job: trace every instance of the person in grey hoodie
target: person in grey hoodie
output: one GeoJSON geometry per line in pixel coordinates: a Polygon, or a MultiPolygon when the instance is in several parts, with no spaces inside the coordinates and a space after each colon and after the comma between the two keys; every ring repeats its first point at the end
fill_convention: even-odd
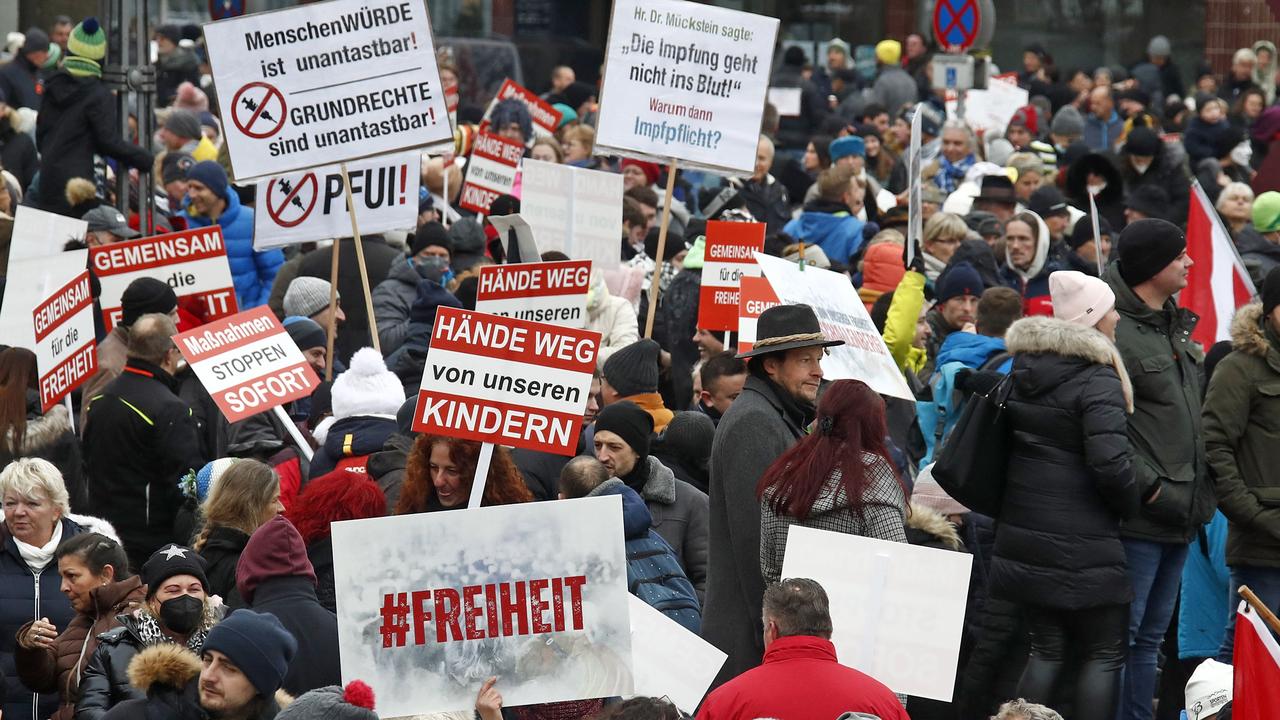
{"type": "Polygon", "coordinates": [[[428,278],[444,285],[452,275],[450,267],[453,251],[453,242],[448,233],[439,222],[429,222],[419,227],[409,241],[409,251],[403,262],[392,262],[386,279],[374,288],[372,298],[381,352],[387,358],[404,344],[408,334],[411,309],[418,293],[417,288],[420,279],[428,278]]]}

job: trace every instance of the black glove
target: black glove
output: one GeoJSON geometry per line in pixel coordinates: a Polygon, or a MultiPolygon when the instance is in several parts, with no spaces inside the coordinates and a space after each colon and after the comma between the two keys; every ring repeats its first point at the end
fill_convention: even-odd
{"type": "Polygon", "coordinates": [[[923,254],[918,241],[914,243],[914,249],[913,256],[908,263],[907,244],[904,244],[902,257],[903,259],[904,267],[923,275],[925,272],[925,265],[923,259],[923,254]]]}

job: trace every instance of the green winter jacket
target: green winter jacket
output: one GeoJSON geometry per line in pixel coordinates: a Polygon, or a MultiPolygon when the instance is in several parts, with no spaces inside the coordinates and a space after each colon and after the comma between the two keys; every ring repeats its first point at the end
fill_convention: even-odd
{"type": "Polygon", "coordinates": [[[1157,542],[1187,543],[1196,535],[1198,528],[1211,518],[1216,506],[1213,487],[1207,471],[1201,425],[1201,401],[1203,349],[1190,338],[1199,316],[1169,300],[1159,312],[1148,307],[1122,279],[1114,260],[1103,275],[1116,296],[1116,309],[1121,317],[1116,330],[1116,343],[1133,384],[1135,409],[1128,422],[1128,434],[1133,448],[1135,477],[1144,503],[1138,516],[1122,525],[1123,537],[1157,542]]]}
{"type": "Polygon", "coordinates": [[[1230,521],[1226,554],[1228,564],[1261,567],[1280,567],[1280,475],[1275,471],[1280,465],[1280,339],[1268,323],[1263,322],[1261,305],[1253,304],[1240,309],[1232,324],[1232,352],[1217,365],[1205,402],[1204,413],[1204,435],[1208,460],[1213,475],[1220,508],[1230,521]]]}

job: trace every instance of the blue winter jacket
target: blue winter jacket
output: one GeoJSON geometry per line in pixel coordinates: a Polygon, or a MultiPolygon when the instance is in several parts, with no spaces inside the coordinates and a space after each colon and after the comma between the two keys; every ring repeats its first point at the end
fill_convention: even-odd
{"type": "Polygon", "coordinates": [[[846,266],[850,264],[850,257],[858,251],[863,241],[863,233],[864,222],[848,212],[833,213],[805,210],[799,217],[792,220],[784,226],[784,232],[796,240],[819,246],[831,262],[837,262],[846,266]]]}
{"type": "MultiPolygon", "coordinates": [[[[965,332],[952,332],[944,341],[939,351],[935,364],[938,368],[950,362],[959,362],[967,367],[976,369],[982,366],[989,358],[998,353],[1006,351],[1004,339],[999,337],[990,337],[978,334],[965,332]]],[[[1007,374],[1011,368],[1012,358],[995,368],[999,372],[1007,374]]]]}
{"type": "MultiPolygon", "coordinates": [[[[238,304],[241,311],[266,304],[276,275],[284,260],[283,252],[278,249],[256,252],[253,248],[254,224],[254,210],[241,205],[237,194],[229,185],[224,195],[226,209],[216,222],[221,227],[238,304]]],[[[212,219],[190,213],[188,198],[181,214],[187,221],[189,227],[205,227],[215,224],[212,219]]]]}
{"type": "Polygon", "coordinates": [[[1178,622],[1178,647],[1179,659],[1216,657],[1225,635],[1227,623],[1234,608],[1229,600],[1230,578],[1225,556],[1228,526],[1225,516],[1219,510],[1190,544],[1183,569],[1178,622]]]}

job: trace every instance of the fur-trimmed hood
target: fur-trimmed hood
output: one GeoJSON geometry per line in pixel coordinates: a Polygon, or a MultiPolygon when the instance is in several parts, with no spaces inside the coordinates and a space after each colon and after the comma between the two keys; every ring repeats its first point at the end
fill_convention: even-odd
{"type": "Polygon", "coordinates": [[[1089,362],[1113,367],[1120,379],[1128,412],[1133,413],[1133,394],[1131,382],[1120,355],[1114,344],[1104,335],[1096,329],[1049,317],[1036,316],[1020,319],[1011,325],[1005,338],[1008,351],[1014,355],[1048,354],[1080,359],[1089,362]]]}
{"type": "Polygon", "coordinates": [[[1238,310],[1233,318],[1230,331],[1232,349],[1265,359],[1272,346],[1267,337],[1266,329],[1262,323],[1263,317],[1262,306],[1259,302],[1243,306],[1238,310]]]}
{"type": "Polygon", "coordinates": [[[192,651],[181,645],[174,643],[163,643],[145,649],[137,653],[129,664],[127,674],[131,685],[146,695],[153,687],[158,686],[175,689],[181,689],[189,682],[199,676],[201,669],[201,661],[192,651]]]}
{"type": "Polygon", "coordinates": [[[962,542],[956,527],[948,518],[932,508],[915,502],[910,502],[910,511],[906,520],[906,528],[914,529],[933,537],[952,550],[961,550],[962,542]]]}
{"type": "Polygon", "coordinates": [[[73,431],[70,419],[70,414],[64,405],[58,403],[43,415],[28,419],[25,434],[21,448],[21,454],[25,456],[36,454],[43,450],[53,447],[65,434],[73,431]]]}

